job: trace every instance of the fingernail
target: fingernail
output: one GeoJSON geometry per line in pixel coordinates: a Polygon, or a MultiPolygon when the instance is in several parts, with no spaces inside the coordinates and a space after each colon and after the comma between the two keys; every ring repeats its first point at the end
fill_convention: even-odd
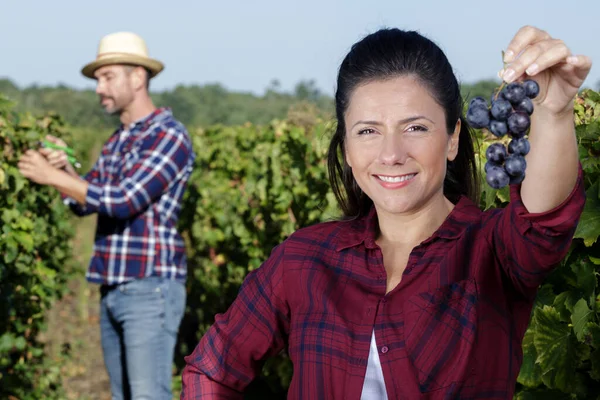
{"type": "Polygon", "coordinates": [[[498,76],[501,80],[503,77],[503,75],[505,71],[506,70],[502,69],[498,72],[498,76]]]}
{"type": "Polygon", "coordinates": [[[573,64],[577,63],[578,59],[576,56],[569,56],[566,61],[569,63],[573,64]]]}
{"type": "Polygon", "coordinates": [[[514,70],[510,69],[506,69],[503,75],[503,79],[507,82],[510,82],[513,78],[515,74],[514,70]]]}
{"type": "Polygon", "coordinates": [[[514,52],[511,50],[507,50],[504,54],[504,62],[508,62],[511,61],[514,55],[514,52]]]}
{"type": "Polygon", "coordinates": [[[537,64],[533,64],[529,66],[526,71],[527,74],[530,75],[537,73],[539,69],[539,66],[537,64]]]}

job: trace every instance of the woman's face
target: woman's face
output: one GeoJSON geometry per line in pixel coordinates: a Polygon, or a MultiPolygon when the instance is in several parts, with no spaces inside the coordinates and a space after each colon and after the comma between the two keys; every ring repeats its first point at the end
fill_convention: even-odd
{"type": "Polygon", "coordinates": [[[432,202],[443,198],[443,184],[446,173],[446,161],[456,158],[460,128],[459,120],[454,133],[449,135],[446,128],[446,119],[444,110],[421,84],[412,76],[401,76],[392,79],[367,83],[356,88],[352,94],[345,116],[346,133],[345,148],[346,161],[352,170],[354,178],[360,187],[373,201],[378,213],[409,213],[417,210],[432,202]]]}

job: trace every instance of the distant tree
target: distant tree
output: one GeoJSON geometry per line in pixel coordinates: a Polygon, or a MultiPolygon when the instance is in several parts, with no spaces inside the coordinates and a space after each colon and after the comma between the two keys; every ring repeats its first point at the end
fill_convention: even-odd
{"type": "MultiPolygon", "coordinates": [[[[313,79],[299,81],[291,92],[283,91],[279,80],[273,79],[266,88],[263,95],[256,95],[252,93],[231,91],[218,83],[202,85],[180,85],[170,90],[150,91],[156,106],[170,106],[177,118],[190,128],[218,124],[234,125],[249,122],[263,125],[275,119],[287,118],[291,109],[294,116],[313,114],[323,118],[333,118],[334,105],[333,98],[322,91],[313,79]]],[[[36,85],[20,88],[8,79],[0,79],[0,92],[4,94],[17,103],[17,111],[27,111],[40,114],[49,111],[58,112],[72,126],[86,128],[100,129],[111,132],[119,122],[117,117],[105,115],[98,102],[97,96],[93,90],[77,90],[62,83],[53,87],[36,85]]],[[[482,96],[488,100],[493,90],[500,83],[489,79],[478,82],[462,85],[461,90],[466,101],[475,96],[482,96]]]]}
{"type": "Polygon", "coordinates": [[[461,84],[461,92],[466,102],[475,97],[480,96],[488,100],[489,100],[494,90],[501,85],[501,81],[491,80],[484,80],[471,84],[461,84]]]}
{"type": "Polygon", "coordinates": [[[294,96],[300,100],[317,102],[321,96],[321,92],[316,86],[315,80],[309,80],[307,81],[301,81],[296,84],[294,91],[294,96]]]}

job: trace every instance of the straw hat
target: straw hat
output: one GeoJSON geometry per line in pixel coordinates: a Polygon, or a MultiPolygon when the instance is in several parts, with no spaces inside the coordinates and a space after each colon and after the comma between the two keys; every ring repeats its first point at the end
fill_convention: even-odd
{"type": "Polygon", "coordinates": [[[139,35],[129,32],[118,32],[104,36],[99,43],[96,60],[84,66],[81,71],[83,75],[89,78],[95,79],[94,74],[95,70],[105,65],[120,64],[143,66],[151,72],[151,77],[154,77],[164,69],[164,65],[159,61],[149,57],[147,47],[145,42],[139,35]]]}

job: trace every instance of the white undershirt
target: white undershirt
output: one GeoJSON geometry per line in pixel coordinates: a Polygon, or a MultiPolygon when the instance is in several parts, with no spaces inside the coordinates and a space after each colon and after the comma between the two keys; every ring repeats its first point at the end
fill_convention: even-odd
{"type": "Polygon", "coordinates": [[[386,400],[388,399],[386,391],[384,379],[377,348],[374,331],[373,330],[371,341],[367,368],[363,388],[360,400],[386,400]]]}

